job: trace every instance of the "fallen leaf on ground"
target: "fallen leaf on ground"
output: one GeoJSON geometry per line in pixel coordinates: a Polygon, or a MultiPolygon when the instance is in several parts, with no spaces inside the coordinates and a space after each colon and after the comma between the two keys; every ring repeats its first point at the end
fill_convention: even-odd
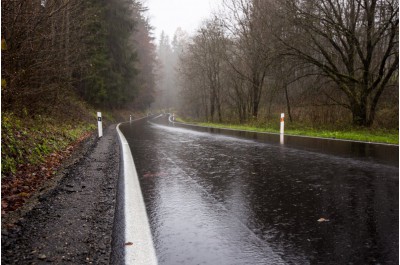
{"type": "Polygon", "coordinates": [[[330,219],[321,218],[316,221],[321,222],[328,222],[329,220],[330,219]]]}
{"type": "Polygon", "coordinates": [[[23,205],[26,200],[30,197],[32,193],[36,191],[49,179],[53,177],[62,164],[62,160],[68,158],[79,143],[91,135],[91,133],[88,133],[77,140],[63,150],[58,151],[45,157],[43,162],[37,165],[28,164],[22,164],[18,166],[16,172],[6,176],[2,175],[1,184],[1,213],[2,217],[8,213],[15,210],[23,205]]]}
{"type": "Polygon", "coordinates": [[[134,244],[132,242],[128,242],[124,244],[126,245],[124,246],[129,246],[134,244]]]}

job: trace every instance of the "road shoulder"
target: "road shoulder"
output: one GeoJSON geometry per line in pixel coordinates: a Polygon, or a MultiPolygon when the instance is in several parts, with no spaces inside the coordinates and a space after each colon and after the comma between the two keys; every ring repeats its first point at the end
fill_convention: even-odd
{"type": "Polygon", "coordinates": [[[67,264],[110,264],[110,259],[112,232],[114,217],[117,184],[119,173],[119,161],[120,152],[115,125],[111,125],[104,130],[104,136],[99,139],[93,138],[84,143],[82,149],[69,166],[60,173],[52,185],[37,196],[36,200],[31,202],[19,215],[14,216],[15,224],[5,230],[2,222],[2,263],[7,264],[37,264],[48,262],[67,264]]]}

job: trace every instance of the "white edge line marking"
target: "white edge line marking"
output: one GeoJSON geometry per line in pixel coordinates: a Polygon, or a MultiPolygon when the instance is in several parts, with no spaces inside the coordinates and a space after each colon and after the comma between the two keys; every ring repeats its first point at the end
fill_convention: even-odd
{"type": "Polygon", "coordinates": [[[121,141],[122,149],[124,176],[124,205],[125,227],[125,242],[130,244],[125,246],[125,264],[137,264],[141,265],[148,264],[158,264],[155,250],[152,238],[149,222],[143,198],[137,173],[132,155],[127,141],[119,128],[120,124],[118,124],[117,131],[121,141]]]}

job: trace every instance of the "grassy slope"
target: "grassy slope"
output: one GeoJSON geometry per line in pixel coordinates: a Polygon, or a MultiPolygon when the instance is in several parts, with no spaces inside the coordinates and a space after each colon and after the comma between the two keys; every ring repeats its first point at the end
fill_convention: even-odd
{"type": "MultiPolygon", "coordinates": [[[[43,103],[37,107],[42,107],[42,111],[31,114],[24,108],[17,108],[18,114],[8,111],[3,111],[1,117],[1,173],[2,215],[21,207],[31,195],[40,188],[47,180],[52,179],[54,175],[67,158],[71,155],[79,143],[94,133],[97,134],[97,111],[72,95],[67,95],[56,103],[49,104],[43,103]]],[[[115,110],[111,111],[102,111],[103,123],[103,128],[116,120],[127,121],[131,114],[136,118],[144,115],[141,113],[135,113],[129,110],[115,110]]]]}
{"type": "Polygon", "coordinates": [[[64,123],[51,117],[37,117],[33,119],[18,117],[12,113],[2,113],[2,147],[1,151],[2,155],[2,162],[1,166],[2,172],[2,177],[16,173],[18,168],[24,165],[36,165],[45,161],[47,156],[55,152],[62,150],[88,132],[92,131],[96,128],[95,121],[95,117],[93,123],[87,123],[79,120],[75,123],[71,122],[64,123]]]}
{"type": "Polygon", "coordinates": [[[1,163],[2,215],[8,211],[12,211],[20,207],[31,195],[35,191],[40,188],[47,179],[51,179],[65,159],[70,155],[79,142],[90,136],[96,130],[97,124],[96,111],[91,109],[82,102],[74,98],[69,98],[65,103],[55,105],[53,109],[45,114],[29,116],[28,111],[24,110],[17,114],[9,111],[3,111],[1,117],[1,163]]]}
{"type": "MultiPolygon", "coordinates": [[[[399,134],[398,130],[390,130],[363,128],[354,128],[350,127],[344,128],[324,127],[316,128],[304,126],[305,125],[285,123],[285,134],[292,135],[299,135],[316,137],[331,138],[351,140],[359,141],[372,142],[395,144],[399,144],[399,134]]],[[[242,124],[244,125],[232,124],[206,123],[196,122],[197,125],[220,128],[225,128],[251,131],[264,132],[279,133],[279,122],[274,126],[270,126],[266,124],[242,124]]]]}

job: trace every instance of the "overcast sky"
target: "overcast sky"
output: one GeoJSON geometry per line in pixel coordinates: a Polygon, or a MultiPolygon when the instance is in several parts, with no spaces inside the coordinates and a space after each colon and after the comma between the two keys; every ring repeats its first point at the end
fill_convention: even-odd
{"type": "Polygon", "coordinates": [[[193,34],[203,20],[211,17],[211,14],[222,0],[144,0],[144,5],[149,8],[148,15],[150,18],[151,25],[155,28],[153,33],[157,40],[159,40],[160,35],[163,30],[170,38],[171,41],[177,28],[180,27],[189,34],[193,34]]]}

